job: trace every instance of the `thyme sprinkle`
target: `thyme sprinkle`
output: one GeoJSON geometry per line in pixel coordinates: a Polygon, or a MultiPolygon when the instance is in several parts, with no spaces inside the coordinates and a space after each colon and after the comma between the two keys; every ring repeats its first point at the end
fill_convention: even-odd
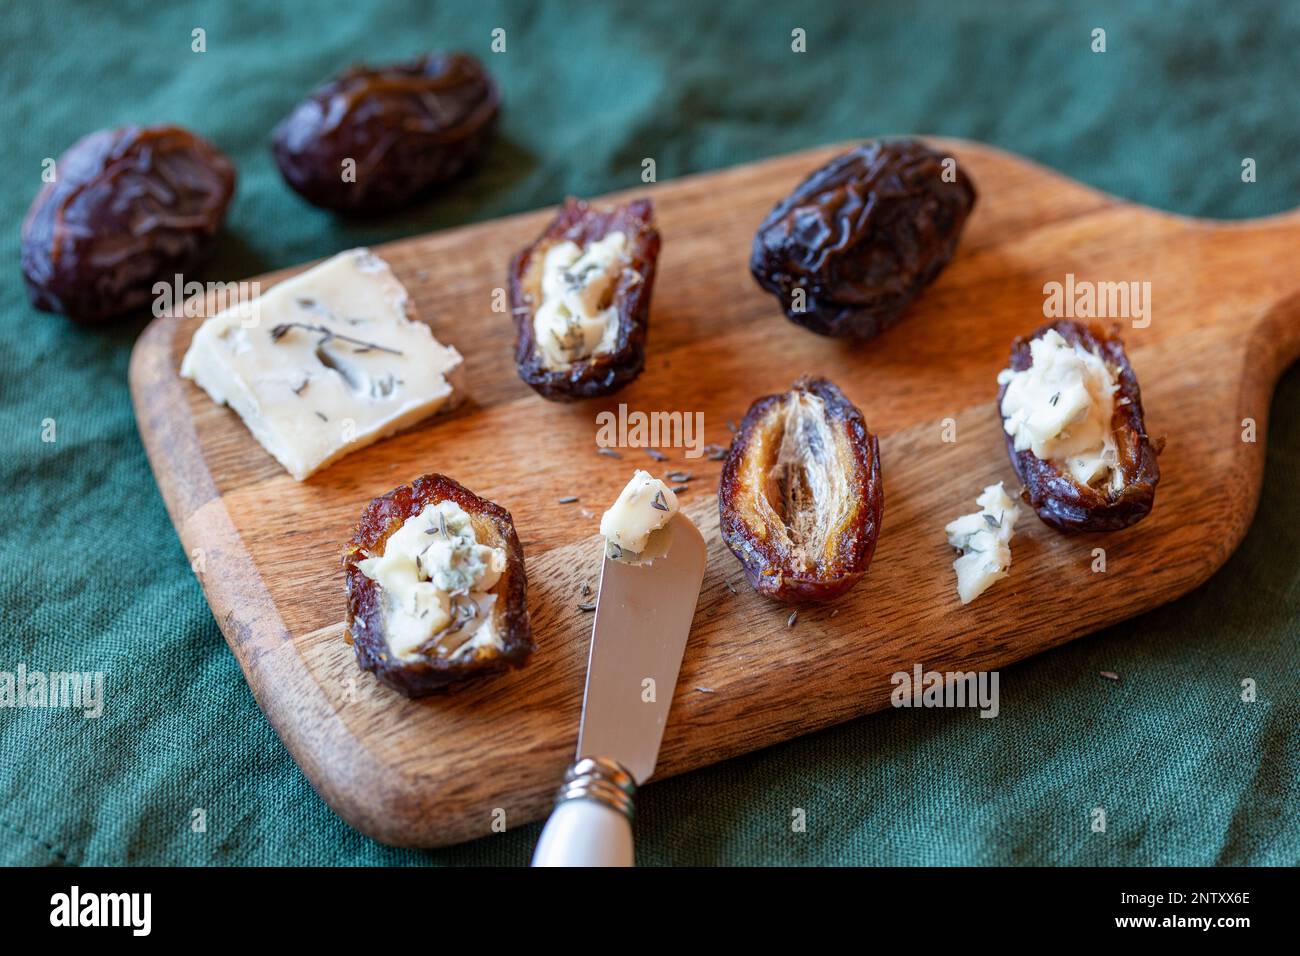
{"type": "Polygon", "coordinates": [[[996,519],[991,513],[985,512],[983,514],[984,519],[989,526],[996,529],[1002,527],[1002,519],[999,515],[996,519]]]}
{"type": "Polygon", "coordinates": [[[314,412],[321,421],[325,422],[329,421],[326,415],[318,410],[314,412]]]}
{"type": "Polygon", "coordinates": [[[1061,396],[1060,392],[1056,392],[1051,398],[1050,401],[1050,405],[1054,407],[1057,405],[1061,396]]]}
{"type": "Polygon", "coordinates": [[[378,350],[399,356],[403,355],[402,351],[338,333],[325,326],[296,322],[280,323],[270,330],[271,342],[277,342],[282,338],[293,328],[298,328],[323,334],[317,346],[324,345],[333,339],[337,339],[361,347],[358,351],[378,350]]]}
{"type": "Polygon", "coordinates": [[[660,462],[668,460],[668,456],[655,449],[648,449],[647,454],[654,460],[660,462]]]}
{"type": "Polygon", "coordinates": [[[601,447],[597,449],[597,454],[616,459],[621,459],[622,455],[618,452],[610,448],[601,447]]]}
{"type": "Polygon", "coordinates": [[[570,504],[578,502],[580,500],[578,496],[568,495],[558,499],[558,504],[570,504]]]}
{"type": "Polygon", "coordinates": [[[595,610],[597,605],[593,602],[584,602],[577,606],[578,610],[585,612],[590,612],[595,610]]]}
{"type": "Polygon", "coordinates": [[[792,611],[787,620],[786,628],[792,628],[795,624],[797,620],[798,616],[798,610],[792,611]]]}
{"type": "Polygon", "coordinates": [[[669,511],[663,492],[661,490],[656,492],[655,496],[651,504],[654,509],[666,512],[669,511]]]}

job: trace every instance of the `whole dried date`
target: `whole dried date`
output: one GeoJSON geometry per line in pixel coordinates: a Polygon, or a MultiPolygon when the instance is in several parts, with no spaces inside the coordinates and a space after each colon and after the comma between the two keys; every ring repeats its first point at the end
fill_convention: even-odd
{"type": "MultiPolygon", "coordinates": [[[[1046,325],[1030,335],[1016,339],[1011,349],[1010,372],[1017,373],[1031,369],[1031,343],[1052,329],[1068,343],[1100,358],[1114,384],[1110,429],[1115,454],[1106,479],[1090,484],[1079,480],[1061,462],[1039,458],[1030,447],[1018,450],[1003,408],[1010,381],[1003,381],[997,402],[1011,462],[1025,489],[1025,496],[1043,522],[1061,531],[1113,531],[1141,521],[1151,510],[1160,473],[1156,447],[1146,433],[1139,384],[1120,339],[1099,328],[1066,319],[1046,325]]],[[[1054,394],[1049,401],[1057,405],[1061,400],[1054,394]]]]}
{"type": "Polygon", "coordinates": [[[753,241],[750,269],[759,285],[779,298],[788,319],[821,335],[870,339],[896,323],[919,292],[935,278],[951,258],[977,194],[968,175],[946,157],[915,140],[871,141],[835,158],[810,176],[764,218],[753,241]]]}
{"type": "Polygon", "coordinates": [[[80,322],[101,322],[137,308],[152,299],[154,282],[198,268],[210,255],[235,188],[235,167],[212,144],[179,126],[165,125],[150,127],[129,126],[90,133],[71,146],[55,163],[56,179],[42,188],[31,205],[22,229],[22,267],[31,300],[40,309],[61,312],[80,322]]]}
{"type": "Polygon", "coordinates": [[[404,63],[376,67],[354,66],[315,90],[279,123],[273,133],[273,154],[286,182],[312,204],[342,212],[362,214],[385,212],[404,206],[432,187],[450,180],[479,158],[489,138],[499,114],[499,95],[493,79],[474,57],[461,53],[429,54],[404,63]]]}
{"type": "Polygon", "coordinates": [[[724,463],[719,490],[720,527],[724,541],[744,566],[749,583],[764,596],[789,601],[829,600],[849,589],[866,573],[873,555],[882,518],[883,498],[878,440],[869,431],[860,411],[827,379],[803,377],[788,392],[759,399],[748,410],[724,463]]]}
{"type": "MultiPolygon", "coordinates": [[[[347,599],[346,626],[360,667],[374,673],[378,679],[410,697],[425,696],[460,681],[524,664],[534,650],[526,596],[527,585],[522,549],[509,512],[497,504],[479,497],[446,475],[429,474],[369,502],[343,558],[347,599]],[[383,554],[394,533],[430,506],[451,501],[469,516],[478,544],[505,551],[504,569],[490,590],[495,599],[491,606],[489,623],[499,640],[470,646],[471,653],[463,653],[477,615],[457,613],[456,601],[469,611],[472,603],[461,593],[450,594],[451,613],[449,623],[409,653],[400,655],[393,649],[383,590],[360,566],[364,560],[383,554]]],[[[441,537],[448,537],[446,518],[417,536],[431,546],[441,537]]],[[[459,543],[453,550],[456,568],[472,563],[473,556],[459,543]]],[[[419,574],[428,577],[427,565],[419,574]]]]}
{"type": "Polygon", "coordinates": [[[509,272],[510,302],[516,325],[516,365],[521,378],[548,400],[567,401],[611,394],[635,379],[644,368],[649,312],[660,241],[650,200],[638,200],[619,207],[601,209],[570,197],[540,238],[515,256],[509,272]]]}

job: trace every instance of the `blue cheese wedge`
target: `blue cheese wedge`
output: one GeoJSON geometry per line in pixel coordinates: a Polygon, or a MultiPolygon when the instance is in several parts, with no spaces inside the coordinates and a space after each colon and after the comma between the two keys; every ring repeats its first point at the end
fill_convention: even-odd
{"type": "Polygon", "coordinates": [[[998,383],[1007,386],[1000,406],[1006,433],[1012,437],[1015,451],[1031,450],[1038,459],[1052,462],[1060,469],[1068,472],[1080,484],[1120,490],[1124,479],[1117,465],[1117,450],[1111,426],[1117,383],[1111,370],[1097,353],[1067,342],[1056,330],[1050,329],[1030,343],[1031,367],[1020,371],[1005,369],[998,375],[998,383]]]}
{"type": "Polygon", "coordinates": [[[463,361],[456,349],[437,342],[426,324],[416,320],[407,292],[386,262],[367,249],[354,249],[339,254],[300,275],[280,283],[259,298],[208,318],[197,330],[181,365],[181,375],[196,382],[214,401],[231,406],[266,450],[297,480],[303,480],[326,465],[437,412],[452,400],[454,375],[463,361]]]}
{"type": "Polygon", "coordinates": [[[494,625],[493,610],[497,597],[491,590],[506,570],[506,550],[479,543],[469,514],[451,500],[425,506],[420,513],[409,518],[387,540],[382,554],[361,560],[356,567],[377,585],[380,593],[385,635],[392,655],[400,661],[417,661],[430,652],[455,661],[487,645],[501,651],[505,646],[494,625]]]}
{"type": "Polygon", "coordinates": [[[949,544],[961,553],[953,564],[957,577],[958,595],[963,605],[970,603],[998,580],[1007,577],[1011,561],[1010,542],[1022,510],[1006,493],[1000,482],[986,487],[977,500],[980,510],[963,516],[949,523],[945,528],[949,544]]]}
{"type": "Polygon", "coordinates": [[[603,514],[600,524],[600,533],[606,539],[607,553],[611,558],[636,563],[660,556],[656,548],[656,532],[665,527],[679,508],[675,493],[661,480],[642,470],[637,470],[611,507],[603,514]]]}

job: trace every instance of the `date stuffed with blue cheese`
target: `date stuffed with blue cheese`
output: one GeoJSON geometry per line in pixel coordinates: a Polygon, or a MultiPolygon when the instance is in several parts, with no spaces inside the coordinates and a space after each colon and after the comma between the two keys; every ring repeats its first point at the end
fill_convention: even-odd
{"type": "Polygon", "coordinates": [[[429,474],[370,502],[343,559],[347,596],[347,630],[361,668],[372,672],[384,683],[411,697],[425,696],[460,681],[524,664],[533,651],[522,550],[509,512],[442,475],[429,474]]]}
{"type": "Polygon", "coordinates": [[[603,210],[571,197],[539,239],[516,256],[510,266],[510,302],[516,326],[516,365],[521,378],[546,399],[568,401],[612,394],[636,378],[644,368],[649,310],[660,241],[649,200],[640,200],[603,210]]]}
{"type": "Polygon", "coordinates": [[[1120,340],[1097,327],[1070,321],[1057,321],[1013,343],[1010,366],[999,374],[998,405],[1011,461],[1039,518],[1061,531],[1112,531],[1137,523],[1151,511],[1160,474],[1156,447],[1147,435],[1138,381],[1120,340]]]}

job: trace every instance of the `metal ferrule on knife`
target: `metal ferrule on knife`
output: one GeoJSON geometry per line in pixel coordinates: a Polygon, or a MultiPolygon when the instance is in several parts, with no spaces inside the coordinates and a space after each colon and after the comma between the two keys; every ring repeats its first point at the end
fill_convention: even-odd
{"type": "Polygon", "coordinates": [[[614,760],[601,757],[584,757],[572,764],[566,772],[564,781],[557,794],[557,806],[567,801],[585,799],[601,803],[619,812],[631,820],[634,815],[634,804],[633,799],[637,786],[632,774],[614,760]]]}

